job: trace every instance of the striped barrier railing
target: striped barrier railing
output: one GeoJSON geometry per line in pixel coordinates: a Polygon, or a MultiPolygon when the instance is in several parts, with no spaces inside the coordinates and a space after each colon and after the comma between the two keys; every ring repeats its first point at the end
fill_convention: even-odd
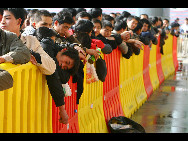
{"type": "MultiPolygon", "coordinates": [[[[77,84],[72,82],[72,76],[69,82],[70,87],[72,91],[72,96],[65,98],[66,108],[69,118],[69,124],[65,125],[59,123],[59,112],[52,99],[49,92],[45,77],[36,66],[32,65],[30,62],[23,65],[13,65],[8,63],[0,64],[0,68],[5,69],[10,72],[14,80],[14,84],[13,88],[0,92],[0,132],[3,133],[34,133],[43,133],[41,132],[50,133],[105,133],[109,132],[107,124],[109,119],[115,116],[123,116],[130,117],[144,103],[167,77],[175,72],[178,68],[177,53],[177,38],[171,35],[167,35],[170,37],[165,41],[164,50],[164,56],[159,53],[160,47],[159,45],[152,45],[151,50],[148,46],[144,46],[144,48],[138,56],[134,55],[129,59],[123,58],[118,48],[108,55],[102,55],[107,64],[107,74],[105,82],[100,81],[89,84],[86,83],[86,74],[84,78],[84,90],[79,100],[79,104],[77,104],[77,84]]],[[[86,72],[86,66],[83,71],[86,72]]]]}

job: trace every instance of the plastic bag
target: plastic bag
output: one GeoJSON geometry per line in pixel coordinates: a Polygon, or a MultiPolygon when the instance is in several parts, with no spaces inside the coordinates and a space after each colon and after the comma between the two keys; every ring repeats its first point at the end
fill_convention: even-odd
{"type": "Polygon", "coordinates": [[[63,89],[65,94],[65,97],[71,96],[72,94],[70,87],[67,82],[66,84],[62,84],[63,89]]]}
{"type": "Polygon", "coordinates": [[[117,117],[114,117],[109,120],[108,125],[111,132],[112,133],[145,133],[145,129],[139,124],[128,118],[121,116],[117,117]]]}
{"type": "MultiPolygon", "coordinates": [[[[90,84],[91,83],[98,81],[99,81],[96,71],[95,66],[94,68],[94,64],[89,64],[91,63],[86,62],[86,83],[90,84]]],[[[90,56],[89,54],[88,57],[90,56]]]]}

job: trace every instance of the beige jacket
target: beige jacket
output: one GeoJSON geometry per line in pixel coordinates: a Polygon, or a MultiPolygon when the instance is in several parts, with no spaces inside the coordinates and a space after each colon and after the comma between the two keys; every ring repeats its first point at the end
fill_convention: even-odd
{"type": "Polygon", "coordinates": [[[56,66],[55,62],[43,49],[40,44],[40,43],[35,36],[27,35],[28,36],[21,35],[21,38],[20,38],[25,45],[30,49],[31,49],[35,52],[40,54],[41,58],[41,60],[42,64],[40,64],[38,63],[37,65],[39,69],[40,69],[43,74],[47,75],[51,75],[55,72],[56,68],[56,66]]]}

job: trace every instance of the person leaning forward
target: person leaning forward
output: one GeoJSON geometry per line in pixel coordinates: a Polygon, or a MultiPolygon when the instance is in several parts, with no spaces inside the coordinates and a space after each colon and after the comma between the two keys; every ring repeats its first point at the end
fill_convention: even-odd
{"type": "MultiPolygon", "coordinates": [[[[30,52],[28,49],[16,35],[16,34],[0,29],[0,64],[3,63],[23,64],[25,64],[29,62],[31,57],[30,52]]],[[[5,70],[4,69],[0,69],[0,91],[2,91],[11,88],[13,85],[13,79],[11,75],[5,70]]]]}

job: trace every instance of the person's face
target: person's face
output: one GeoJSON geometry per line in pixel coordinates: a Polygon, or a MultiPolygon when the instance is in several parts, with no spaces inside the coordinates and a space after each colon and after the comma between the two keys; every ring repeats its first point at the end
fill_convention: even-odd
{"type": "Polygon", "coordinates": [[[102,21],[102,15],[97,18],[98,19],[101,21],[102,21]]]}
{"type": "Polygon", "coordinates": [[[142,29],[143,33],[144,32],[148,31],[148,24],[144,23],[142,29]]]}
{"type": "Polygon", "coordinates": [[[162,23],[159,19],[158,21],[158,26],[161,26],[162,24],[162,23]]]}
{"type": "Polygon", "coordinates": [[[163,25],[164,27],[168,27],[169,24],[167,20],[163,20],[163,25]]]}
{"type": "Polygon", "coordinates": [[[111,35],[112,28],[108,26],[106,26],[106,27],[100,30],[100,33],[105,37],[110,37],[111,35]]]}
{"type": "Polygon", "coordinates": [[[12,13],[7,10],[5,10],[3,16],[3,17],[0,24],[1,29],[16,33],[20,30],[21,18],[17,19],[16,19],[12,13]]]}
{"type": "Polygon", "coordinates": [[[58,21],[55,21],[54,25],[54,29],[61,35],[59,36],[65,36],[66,32],[69,32],[67,31],[71,28],[71,24],[65,23],[61,24],[60,25],[58,21]]]}
{"type": "Polygon", "coordinates": [[[95,33],[95,36],[98,36],[100,34],[101,26],[99,23],[94,23],[94,28],[93,29],[95,33]]]}
{"type": "Polygon", "coordinates": [[[175,30],[179,30],[179,27],[174,27],[175,30]]]}
{"type": "Polygon", "coordinates": [[[188,24],[188,20],[185,20],[185,24],[188,24]]]}
{"type": "Polygon", "coordinates": [[[146,15],[141,15],[140,19],[145,19],[143,18],[148,19],[146,15]]]}
{"type": "Polygon", "coordinates": [[[40,28],[38,27],[43,27],[52,28],[52,18],[50,17],[42,16],[41,18],[42,20],[37,23],[36,24],[36,29],[40,28]]]}
{"type": "Polygon", "coordinates": [[[110,21],[114,28],[114,25],[115,21],[113,20],[111,21],[110,21]]]}
{"type": "Polygon", "coordinates": [[[154,26],[158,26],[159,24],[159,19],[155,24],[154,26]]]}
{"type": "Polygon", "coordinates": [[[74,64],[74,60],[68,56],[64,55],[60,55],[56,57],[58,62],[59,62],[59,67],[60,65],[62,69],[65,70],[69,70],[73,68],[74,64]]]}
{"type": "Polygon", "coordinates": [[[133,18],[131,21],[127,20],[127,24],[129,29],[132,30],[133,30],[137,27],[138,21],[137,20],[133,18]]]}

